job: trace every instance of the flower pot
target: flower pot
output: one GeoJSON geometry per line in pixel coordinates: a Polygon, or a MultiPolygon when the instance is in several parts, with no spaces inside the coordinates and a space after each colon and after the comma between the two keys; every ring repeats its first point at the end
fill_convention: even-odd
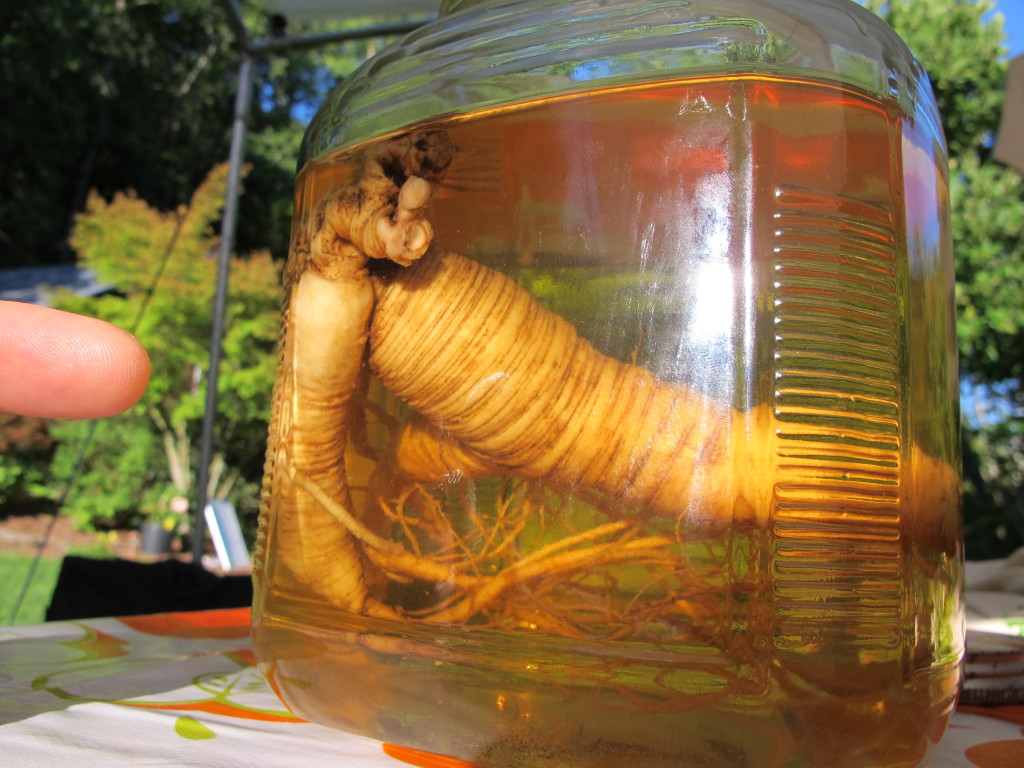
{"type": "Polygon", "coordinates": [[[164,554],[170,551],[170,547],[174,534],[173,530],[166,528],[162,523],[147,521],[140,526],[140,543],[139,552],[146,554],[164,554]]]}

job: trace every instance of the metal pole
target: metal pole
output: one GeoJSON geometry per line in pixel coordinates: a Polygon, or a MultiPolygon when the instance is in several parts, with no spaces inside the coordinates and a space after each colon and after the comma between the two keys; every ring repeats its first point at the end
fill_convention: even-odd
{"type": "Polygon", "coordinates": [[[276,54],[321,47],[332,44],[374,37],[386,37],[395,36],[416,30],[427,21],[421,20],[414,22],[401,22],[305,36],[287,36],[278,39],[272,38],[253,41],[249,47],[255,54],[276,54]]]}
{"type": "Polygon", "coordinates": [[[239,80],[235,103],[225,205],[223,216],[210,348],[205,411],[202,427],[196,487],[196,506],[193,513],[192,536],[193,563],[201,563],[205,538],[205,511],[209,478],[209,469],[212,458],[213,432],[217,408],[219,370],[225,322],[230,262],[236,236],[244,146],[252,100],[253,58],[249,50],[243,50],[239,72],[239,80]]]}

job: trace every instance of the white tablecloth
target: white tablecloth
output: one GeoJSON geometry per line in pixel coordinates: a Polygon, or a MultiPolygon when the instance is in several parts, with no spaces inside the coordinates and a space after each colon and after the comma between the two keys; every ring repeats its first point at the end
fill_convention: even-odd
{"type": "MultiPolygon", "coordinates": [[[[0,629],[0,766],[7,768],[138,768],[142,766],[195,766],[205,768],[327,768],[393,768],[408,764],[437,768],[454,768],[470,764],[423,755],[302,721],[285,709],[254,665],[248,637],[249,611],[233,610],[54,623],[0,629]]],[[[1021,768],[1024,764],[1024,705],[957,712],[944,738],[925,761],[927,768],[1021,768]]]]}

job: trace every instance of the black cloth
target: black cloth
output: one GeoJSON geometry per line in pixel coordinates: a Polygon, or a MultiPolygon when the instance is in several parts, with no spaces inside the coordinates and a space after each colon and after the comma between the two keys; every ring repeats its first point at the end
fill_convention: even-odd
{"type": "Polygon", "coordinates": [[[145,563],[116,559],[94,559],[68,555],[63,562],[45,619],[51,621],[240,607],[251,606],[253,592],[251,577],[242,575],[217,576],[198,565],[173,560],[145,563]]]}

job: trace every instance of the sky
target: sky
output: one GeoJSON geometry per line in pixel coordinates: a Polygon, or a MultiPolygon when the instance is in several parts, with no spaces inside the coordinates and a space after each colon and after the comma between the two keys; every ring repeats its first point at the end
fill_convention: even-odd
{"type": "Polygon", "coordinates": [[[1003,15],[1004,23],[1004,30],[1009,37],[1005,42],[1009,50],[1009,54],[1011,58],[1024,53],[1024,0],[996,0],[996,10],[1003,15]]]}

